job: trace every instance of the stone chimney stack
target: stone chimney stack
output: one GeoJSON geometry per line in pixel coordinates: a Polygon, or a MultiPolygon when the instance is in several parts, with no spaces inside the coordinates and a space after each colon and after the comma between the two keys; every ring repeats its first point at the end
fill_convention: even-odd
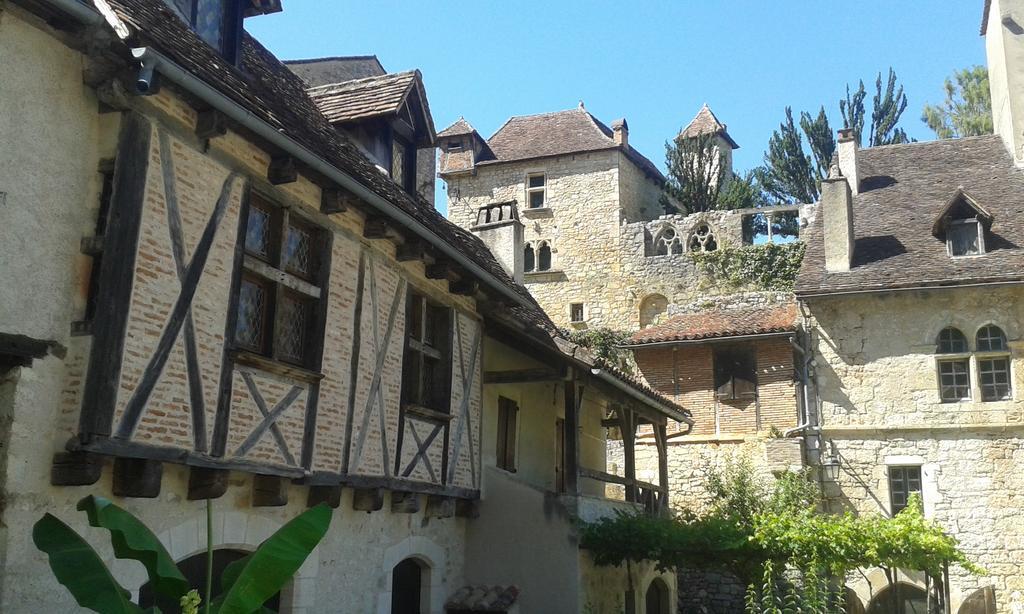
{"type": "Polygon", "coordinates": [[[523,284],[524,264],[524,225],[519,219],[516,200],[485,205],[478,210],[476,223],[470,230],[480,238],[512,279],[519,284],[523,284]]]}
{"type": "Polygon", "coordinates": [[[982,33],[986,38],[986,52],[989,75],[994,131],[999,135],[1018,166],[1024,166],[1024,0],[991,0],[986,5],[985,20],[982,26],[982,33]]]}
{"type": "Polygon", "coordinates": [[[857,155],[859,148],[859,144],[857,139],[854,134],[852,129],[842,129],[838,131],[839,138],[837,143],[837,147],[839,170],[842,176],[846,178],[851,192],[856,195],[859,191],[859,176],[857,164],[857,155]]]}
{"type": "Polygon", "coordinates": [[[842,176],[839,166],[833,165],[827,178],[822,181],[821,190],[821,207],[820,214],[823,218],[823,238],[825,253],[826,272],[844,272],[850,270],[854,252],[854,224],[851,189],[847,179],[842,176]]]}
{"type": "Polygon", "coordinates": [[[623,149],[628,149],[629,146],[628,139],[629,128],[625,118],[621,118],[613,122],[612,126],[614,142],[623,149]]]}

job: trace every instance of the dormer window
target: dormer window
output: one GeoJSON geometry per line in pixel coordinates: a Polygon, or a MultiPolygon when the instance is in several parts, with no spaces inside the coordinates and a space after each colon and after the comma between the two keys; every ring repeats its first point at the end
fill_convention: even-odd
{"type": "Polygon", "coordinates": [[[984,253],[984,231],[981,223],[976,219],[964,219],[960,220],[951,220],[946,234],[948,254],[953,257],[980,255],[984,253]]]}
{"type": "Polygon", "coordinates": [[[235,62],[240,44],[243,18],[242,3],[237,0],[165,0],[168,5],[207,43],[218,51],[230,62],[235,62]]]}
{"type": "Polygon", "coordinates": [[[948,256],[955,257],[979,256],[986,253],[985,244],[985,235],[993,221],[993,216],[983,207],[960,187],[942,209],[934,221],[932,229],[933,236],[946,240],[948,256]]]}
{"type": "Polygon", "coordinates": [[[447,152],[455,152],[462,151],[463,147],[463,143],[459,139],[454,141],[449,141],[446,148],[447,152]]]}

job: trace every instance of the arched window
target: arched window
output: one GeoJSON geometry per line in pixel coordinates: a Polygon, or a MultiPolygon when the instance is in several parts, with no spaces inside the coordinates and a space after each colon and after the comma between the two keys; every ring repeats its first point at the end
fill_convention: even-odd
{"type": "Polygon", "coordinates": [[[535,253],[533,248],[531,244],[526,244],[524,251],[524,271],[529,272],[534,271],[535,267],[535,253]]]}
{"type": "Polygon", "coordinates": [[[967,353],[968,347],[966,338],[962,332],[956,328],[952,327],[945,327],[939,334],[937,341],[938,353],[942,354],[955,353],[967,353]]]}
{"type": "Polygon", "coordinates": [[[428,576],[429,568],[415,558],[408,558],[403,560],[394,567],[392,574],[392,585],[391,614],[421,614],[429,599],[429,580],[428,576]]]}
{"type": "Polygon", "coordinates": [[[981,383],[982,401],[997,401],[1011,398],[1010,369],[1010,359],[1006,337],[1002,329],[992,324],[988,324],[980,328],[976,336],[976,351],[980,354],[977,359],[978,376],[981,383]]]}
{"type": "MultiPolygon", "coordinates": [[[[205,587],[207,554],[202,552],[178,562],[178,567],[186,579],[190,587],[205,587]]],[[[221,576],[225,568],[231,563],[245,557],[248,553],[243,551],[225,548],[213,550],[213,592],[215,596],[224,593],[220,584],[221,576]]],[[[148,582],[139,589],[139,605],[145,609],[156,606],[163,612],[179,612],[181,607],[178,599],[170,599],[154,591],[152,585],[148,582]]],[[[276,612],[280,610],[281,602],[281,593],[277,593],[264,603],[264,607],[276,612]]],[[[199,588],[201,594],[205,589],[199,588]]]]}
{"type": "Polygon", "coordinates": [[[920,587],[904,582],[899,582],[887,586],[872,598],[867,609],[867,614],[927,614],[927,593],[920,587]]]}
{"type": "Polygon", "coordinates": [[[711,227],[705,223],[701,223],[696,226],[691,235],[688,246],[689,251],[711,252],[717,250],[717,242],[711,227]]]}
{"type": "Polygon", "coordinates": [[[645,614],[669,614],[671,610],[670,603],[670,592],[666,583],[660,578],[655,578],[651,583],[648,588],[645,595],[645,614]]]}
{"type": "MultiPolygon", "coordinates": [[[[940,391],[940,397],[943,402],[954,402],[971,399],[970,364],[969,357],[962,356],[954,358],[942,359],[937,361],[940,391]]],[[[969,351],[966,338],[961,331],[953,327],[945,327],[939,334],[937,340],[937,353],[941,355],[956,354],[963,354],[969,351]]]]}
{"type": "Polygon", "coordinates": [[[683,253],[683,246],[675,229],[671,226],[667,226],[658,233],[654,240],[654,254],[658,255],[679,254],[683,253]]]}
{"type": "Polygon", "coordinates": [[[666,297],[660,294],[650,294],[641,301],[639,309],[639,319],[641,328],[645,328],[653,324],[657,323],[661,316],[666,313],[668,304],[666,297]]]}
{"type": "Polygon", "coordinates": [[[538,249],[537,262],[537,270],[542,271],[546,271],[551,269],[552,261],[552,254],[551,249],[547,242],[541,242],[538,249]]]}

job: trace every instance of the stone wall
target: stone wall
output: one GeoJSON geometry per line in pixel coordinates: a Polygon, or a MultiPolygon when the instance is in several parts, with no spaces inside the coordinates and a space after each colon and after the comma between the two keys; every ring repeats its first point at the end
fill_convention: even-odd
{"type": "MultiPolygon", "coordinates": [[[[1019,287],[950,289],[810,300],[824,439],[833,441],[843,464],[838,482],[828,488],[835,507],[863,513],[889,514],[888,467],[895,465],[921,465],[925,513],[958,539],[969,558],[986,569],[986,575],[971,576],[956,568],[950,570],[954,610],[973,592],[988,585],[994,588],[999,611],[1008,609],[1013,591],[1024,591],[1024,525],[1020,521],[1020,510],[1024,508],[1024,372],[1020,367],[1024,313],[1020,308],[1024,293],[1019,287]],[[935,351],[937,334],[946,326],[957,326],[967,337],[972,351],[976,330],[990,322],[1003,328],[1009,340],[1013,391],[1010,401],[979,402],[977,359],[971,359],[972,401],[940,402],[935,351]]],[[[884,584],[876,569],[852,584],[865,603],[884,584]]]]}

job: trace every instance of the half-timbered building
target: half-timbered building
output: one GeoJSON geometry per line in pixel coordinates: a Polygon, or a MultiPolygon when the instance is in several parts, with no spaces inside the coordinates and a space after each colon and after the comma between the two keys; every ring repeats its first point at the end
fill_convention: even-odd
{"type": "MultiPolygon", "coordinates": [[[[691,420],[679,406],[563,339],[530,295],[510,278],[478,237],[448,222],[422,196],[415,163],[400,157],[433,143],[434,133],[419,73],[399,73],[392,88],[360,88],[389,94],[372,120],[332,117],[304,82],[242,29],[245,19],[282,8],[276,0],[214,1],[165,0],[19,0],[0,4],[0,228],[0,541],[0,611],[66,611],[74,607],[29,539],[32,523],[47,510],[85,532],[73,503],[88,493],[112,497],[151,526],[187,572],[201,577],[207,532],[202,501],[212,499],[217,566],[239,557],[308,505],[326,502],[337,509],[330,532],[272,605],[284,612],[375,612],[514,611],[529,612],[666,611],[675,598],[675,579],[648,566],[596,569],[575,540],[575,522],[624,509],[661,513],[668,499],[664,441],[667,422],[691,420]],[[661,472],[656,482],[639,481],[629,458],[618,476],[605,471],[607,428],[620,429],[626,441],[645,423],[657,435],[661,472]]],[[[101,551],[142,606],[157,605],[141,570],[101,551]]],[[[337,86],[325,94],[331,105],[355,89],[337,86]]]]}

